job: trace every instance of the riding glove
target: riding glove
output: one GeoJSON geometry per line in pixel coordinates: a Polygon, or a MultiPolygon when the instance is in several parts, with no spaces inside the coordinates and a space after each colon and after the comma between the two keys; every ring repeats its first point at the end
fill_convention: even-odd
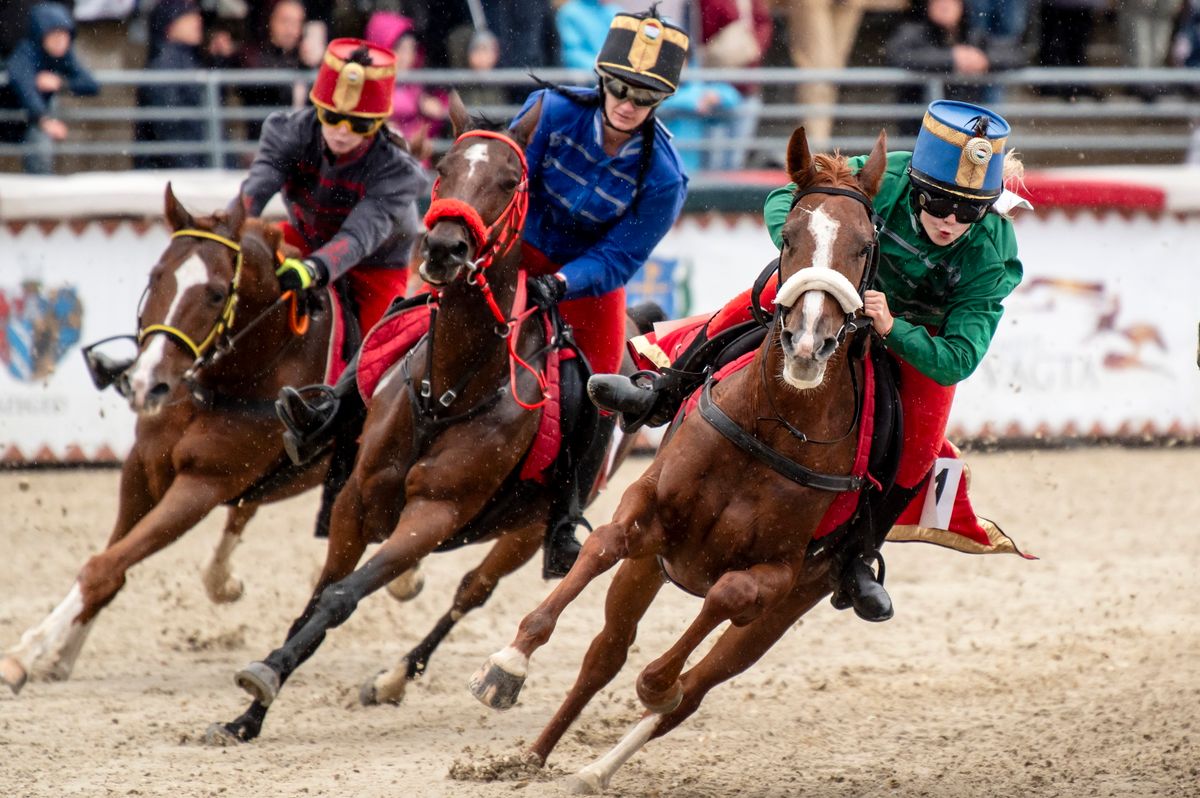
{"type": "Polygon", "coordinates": [[[557,274],[552,274],[548,275],[543,275],[532,278],[543,288],[544,292],[549,300],[554,303],[561,302],[567,291],[567,284],[565,278],[557,274]]]}
{"type": "Polygon", "coordinates": [[[320,263],[309,259],[286,258],[276,272],[280,287],[284,291],[292,290],[299,293],[310,289],[324,286],[327,281],[327,275],[320,263]]]}

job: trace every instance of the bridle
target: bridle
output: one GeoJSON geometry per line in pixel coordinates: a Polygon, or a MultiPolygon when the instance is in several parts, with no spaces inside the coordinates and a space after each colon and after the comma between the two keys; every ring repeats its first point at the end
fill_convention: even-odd
{"type": "Polygon", "coordinates": [[[162,334],[191,353],[198,363],[203,362],[206,354],[234,324],[239,297],[238,291],[242,272],[243,258],[240,244],[231,239],[212,232],[198,229],[186,228],[174,231],[171,235],[172,239],[187,237],[215,241],[236,253],[234,272],[223,308],[206,336],[198,343],[180,329],[166,324],[153,324],[141,327],[139,314],[139,327],[136,337],[136,341],[139,348],[151,335],[162,334]]]}
{"type": "MultiPolygon", "coordinates": [[[[858,425],[862,410],[862,400],[852,358],[848,358],[855,408],[851,423],[844,434],[831,440],[815,440],[794,426],[778,411],[767,385],[766,358],[761,358],[760,373],[765,395],[774,417],[793,437],[803,442],[822,444],[835,444],[849,436],[858,425]]],[[[761,294],[772,275],[779,273],[779,290],[783,289],[781,258],[776,258],[763,271],[755,281],[751,299],[751,311],[756,320],[768,330],[767,348],[775,343],[777,326],[782,324],[783,307],[777,300],[773,315],[768,316],[761,304],[761,294]]],[[[789,211],[789,215],[804,197],[815,194],[846,196],[860,203],[874,224],[877,218],[871,200],[862,192],[844,188],[825,186],[814,186],[795,192],[789,211]]],[[[872,285],[878,270],[879,256],[878,229],[876,225],[861,280],[855,290],[861,307],[866,291],[872,285]]],[[[843,303],[844,320],[835,336],[839,345],[849,336],[871,328],[872,319],[856,310],[849,310],[843,303]]]]}
{"type": "MultiPolygon", "coordinates": [[[[530,411],[541,407],[548,401],[545,375],[522,359],[516,351],[516,343],[522,323],[536,311],[536,307],[525,309],[515,298],[512,313],[506,314],[499,306],[487,278],[487,271],[496,259],[508,255],[519,242],[528,212],[528,165],[523,149],[509,136],[496,131],[472,130],[462,133],[455,141],[453,147],[470,138],[481,138],[501,141],[515,153],[521,166],[521,176],[507,204],[490,225],[485,224],[477,209],[466,201],[454,198],[439,197],[440,177],[434,183],[431,194],[432,201],[423,221],[427,231],[440,221],[446,220],[461,223],[466,229],[476,248],[477,257],[466,265],[464,281],[481,292],[496,323],[495,332],[500,338],[506,338],[510,364],[510,387],[513,398],[522,407],[530,411]],[[542,395],[541,401],[526,403],[517,395],[516,382],[518,366],[534,375],[542,395]]],[[[444,394],[439,402],[446,408],[461,391],[461,386],[444,394]]],[[[435,315],[441,286],[429,283],[435,315]]],[[[519,270],[518,281],[523,287],[525,279],[524,270],[519,270]]],[[[431,372],[422,387],[423,392],[429,390],[431,372]]],[[[518,290],[518,299],[524,296],[524,290],[518,290]]],[[[431,350],[429,362],[431,371],[433,362],[431,350]]],[[[474,374],[467,373],[463,379],[468,379],[474,374]]],[[[432,348],[432,334],[429,339],[432,348]]]]}
{"type": "MultiPolygon", "coordinates": [[[[870,199],[860,191],[836,187],[814,186],[795,192],[789,210],[789,215],[804,197],[815,194],[843,196],[853,199],[864,207],[875,228],[862,277],[856,289],[860,301],[865,299],[865,293],[873,283],[878,271],[880,252],[878,239],[879,231],[876,224],[877,217],[870,199]]],[[[751,309],[752,315],[762,326],[770,328],[780,321],[781,313],[777,304],[774,316],[768,316],[761,304],[760,297],[772,275],[779,273],[778,286],[782,289],[781,258],[775,258],[760,274],[753,284],[751,309]]],[[[872,320],[856,311],[846,311],[846,317],[836,336],[838,343],[842,343],[847,335],[871,326],[872,320]]]]}
{"type": "Polygon", "coordinates": [[[441,179],[437,179],[432,188],[432,201],[424,219],[426,230],[431,229],[439,221],[448,219],[462,223],[472,237],[478,257],[467,264],[468,279],[488,268],[496,258],[508,253],[519,239],[528,212],[528,165],[522,148],[510,137],[500,132],[483,130],[472,130],[462,134],[454,141],[454,146],[469,138],[484,138],[498,140],[506,144],[516,155],[521,165],[521,177],[509,201],[491,225],[485,225],[478,211],[468,202],[453,198],[438,197],[441,179]]]}
{"type": "MultiPolygon", "coordinates": [[[[288,342],[307,333],[310,318],[302,312],[295,292],[285,292],[235,334],[230,335],[236,319],[236,312],[240,297],[239,290],[243,267],[242,245],[232,239],[210,231],[192,228],[183,228],[172,232],[171,238],[193,238],[214,241],[236,253],[236,262],[227,297],[220,313],[205,337],[198,343],[188,334],[176,327],[165,324],[141,325],[142,309],[150,290],[148,285],[139,304],[136,335],[116,335],[99,340],[83,348],[84,359],[92,369],[91,350],[114,340],[132,340],[139,348],[151,335],[162,334],[193,356],[194,362],[184,376],[185,382],[192,383],[199,372],[232,351],[237,343],[276,309],[290,300],[291,310],[288,320],[293,336],[288,342]]],[[[282,254],[276,251],[276,260],[282,260],[282,254]]]]}

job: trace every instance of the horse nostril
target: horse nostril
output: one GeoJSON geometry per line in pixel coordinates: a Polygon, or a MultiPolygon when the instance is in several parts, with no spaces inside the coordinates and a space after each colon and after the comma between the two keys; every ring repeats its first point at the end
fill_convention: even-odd
{"type": "Polygon", "coordinates": [[[147,399],[156,401],[165,398],[170,391],[170,386],[165,383],[161,382],[154,385],[147,393],[147,399]]]}
{"type": "Polygon", "coordinates": [[[451,254],[456,258],[465,260],[468,253],[468,244],[464,241],[458,241],[451,250],[451,254]]]}
{"type": "Polygon", "coordinates": [[[781,334],[781,343],[785,351],[790,352],[794,350],[794,335],[790,330],[784,329],[781,334]]]}
{"type": "Polygon", "coordinates": [[[838,341],[836,337],[831,337],[825,338],[819,350],[815,356],[819,359],[827,359],[832,356],[838,345],[838,341]]]}

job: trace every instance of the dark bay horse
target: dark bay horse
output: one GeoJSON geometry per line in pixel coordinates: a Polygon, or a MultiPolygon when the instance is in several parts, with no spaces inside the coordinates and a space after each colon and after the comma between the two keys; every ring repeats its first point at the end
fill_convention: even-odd
{"type": "Polygon", "coordinates": [[[282,386],[319,381],[323,376],[330,331],[330,312],[310,314],[302,323],[287,297],[281,297],[275,273],[279,231],[257,220],[245,220],[239,202],[231,213],[193,219],[166,186],[165,217],[173,233],[169,245],[151,272],[138,321],[138,357],[120,378],[137,416],[135,442],[122,467],[117,520],[104,550],[87,561],[64,600],[0,659],[0,678],[17,693],[40,658],[50,655],[49,677],[67,679],[95,617],[122,589],[128,569],[179,538],[219,505],[230,504],[222,539],[204,573],[205,587],[214,601],[232,601],[240,596],[242,585],[230,572],[228,558],[260,503],[285,498],[320,483],[326,466],[323,460],[272,487],[259,480],[287,461],[271,405],[282,386]],[[255,485],[265,489],[257,495],[246,494],[255,485]]]}
{"type": "MultiPolygon", "coordinates": [[[[732,442],[704,417],[702,411],[689,413],[644,474],[626,490],[612,521],[589,536],[573,569],[536,610],[524,618],[511,645],[490,658],[472,680],[472,691],[482,702],[500,710],[514,705],[532,653],[548,641],[562,612],[596,576],[621,562],[606,596],[604,628],[589,647],[574,687],[525,756],[540,766],[584,706],[623,666],[640,620],[667,579],[704,599],[702,610],[675,645],[639,673],[636,693],[647,710],[640,722],[608,755],[576,774],[574,790],[593,793],[606,787],[616,769],[650,739],[667,733],[695,711],[708,690],[749,667],[830,590],[830,556],[806,557],[814,532],[836,493],[799,484],[732,442]],[[728,620],[731,624],[702,659],[684,673],[687,658],[715,628],[728,620]]],[[[859,420],[856,389],[863,384],[861,363],[849,357],[842,336],[857,306],[876,243],[869,202],[879,189],[886,165],[886,138],[882,132],[864,168],[855,177],[842,157],[810,156],[802,128],[789,141],[787,168],[799,191],[785,225],[776,319],[750,365],[717,382],[708,398],[743,431],[794,464],[820,476],[849,475],[855,456],[859,420]]]]}
{"type": "Polygon", "coordinates": [[[439,163],[420,276],[437,294],[429,336],[385,373],[369,405],[353,473],[334,504],[326,562],[307,605],[292,625],[282,646],[239,672],[235,682],[254,698],[246,712],[232,722],[210,724],[205,739],[218,746],[258,737],[268,709],[291,674],[317,651],[328,630],[345,622],[363,598],[409,572],[428,554],[477,539],[494,542],[479,566],[463,577],[451,606],[432,631],[391,670],[370,677],[359,692],[363,703],[399,703],[408,682],[422,674],[434,649],[464,614],[485,603],[500,579],[530,560],[542,545],[554,491],[548,486],[533,486],[515,502],[504,501],[515,489],[512,478],[533,442],[541,418],[539,374],[545,368],[548,340],[538,314],[520,324],[514,309],[525,290],[519,237],[526,199],[527,170],[522,147],[537,126],[541,108],[534,108],[509,135],[472,129],[464,108],[455,100],[450,107],[457,141],[439,163]],[[369,543],[383,543],[361,567],[356,568],[369,543]],[[482,531],[479,537],[464,535],[470,527],[482,531]]]}

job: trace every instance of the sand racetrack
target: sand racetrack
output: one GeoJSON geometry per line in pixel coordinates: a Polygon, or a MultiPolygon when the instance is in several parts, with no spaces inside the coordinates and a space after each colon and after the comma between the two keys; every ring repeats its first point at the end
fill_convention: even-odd
{"type": "MultiPolygon", "coordinates": [[[[974,504],[1042,560],[964,555],[919,544],[889,545],[889,583],[898,614],[889,624],[870,625],[821,604],[752,670],[716,689],[693,717],[665,739],[653,741],[615,776],[608,794],[664,796],[1200,796],[1200,499],[1200,450],[1085,450],[972,454],[974,504]]],[[[470,697],[464,683],[484,658],[508,642],[518,621],[548,591],[534,562],[501,585],[490,604],[461,622],[399,707],[359,707],[358,683],[400,657],[445,609],[458,578],[483,555],[478,546],[427,560],[427,586],[415,602],[402,606],[382,592],[368,599],[283,689],[257,742],[235,748],[210,748],[200,742],[207,724],[239,715],[247,702],[230,678],[237,668],[273,649],[304,602],[324,550],[310,535],[316,493],[261,510],[234,559],[247,591],[236,605],[210,605],[197,571],[218,538],[220,514],[215,514],[173,546],[132,571],[126,588],[101,615],[69,683],[31,682],[17,698],[0,694],[0,796],[547,796],[564,794],[563,777],[604,753],[640,715],[632,687],[637,670],[666,649],[698,609],[699,601],[668,586],[648,615],[626,668],[566,736],[539,779],[494,782],[451,779],[450,768],[511,753],[538,733],[569,685],[600,618],[603,578],[565,614],[551,643],[536,655],[520,705],[505,714],[492,713],[470,697]]],[[[114,517],[118,472],[98,471],[0,472],[0,648],[11,645],[61,599],[87,555],[103,543],[114,517]]],[[[611,488],[591,517],[605,520],[619,493],[611,488]]],[[[635,460],[621,474],[631,479],[646,463],[635,460]]]]}

